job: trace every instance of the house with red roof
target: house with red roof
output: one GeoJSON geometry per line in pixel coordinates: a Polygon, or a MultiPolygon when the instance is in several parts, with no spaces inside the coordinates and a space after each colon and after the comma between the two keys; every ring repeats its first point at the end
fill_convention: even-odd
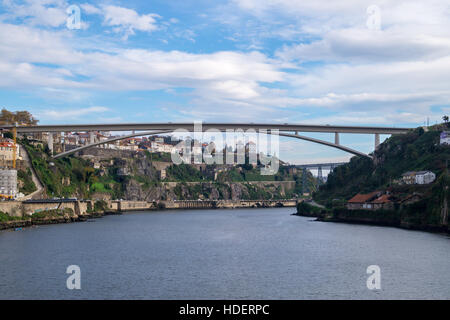
{"type": "Polygon", "coordinates": [[[376,199],[370,202],[371,206],[372,204],[372,209],[375,210],[381,209],[390,210],[394,208],[394,203],[391,199],[391,196],[387,194],[383,194],[376,199]]]}
{"type": "Polygon", "coordinates": [[[381,191],[374,191],[374,192],[367,194],[357,194],[349,200],[347,202],[347,209],[351,210],[362,209],[373,209],[373,206],[372,201],[380,197],[382,193],[381,191]]]}

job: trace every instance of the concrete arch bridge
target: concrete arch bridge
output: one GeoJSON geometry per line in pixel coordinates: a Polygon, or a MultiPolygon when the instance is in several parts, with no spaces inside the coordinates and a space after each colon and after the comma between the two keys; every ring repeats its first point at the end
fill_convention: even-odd
{"type": "Polygon", "coordinates": [[[45,132],[49,133],[49,145],[53,145],[53,133],[72,132],[90,132],[90,143],[71,150],[54,155],[54,159],[70,155],[85,149],[99,145],[133,137],[161,134],[182,130],[189,132],[198,132],[200,127],[200,132],[206,132],[210,130],[216,130],[222,132],[229,130],[242,130],[245,132],[253,131],[293,138],[307,141],[331,147],[359,156],[371,158],[371,155],[359,151],[343,145],[340,142],[340,133],[363,134],[374,134],[374,149],[376,149],[380,143],[380,134],[404,134],[413,128],[378,127],[372,126],[343,126],[321,125],[284,124],[268,123],[260,124],[246,123],[169,123],[146,123],[124,124],[105,124],[45,125],[23,126],[5,125],[1,126],[1,130],[16,130],[17,133],[30,133],[45,132]],[[95,131],[131,131],[134,133],[96,142],[93,139],[95,131]],[[327,141],[298,134],[307,132],[334,133],[334,141],[327,141]]]}

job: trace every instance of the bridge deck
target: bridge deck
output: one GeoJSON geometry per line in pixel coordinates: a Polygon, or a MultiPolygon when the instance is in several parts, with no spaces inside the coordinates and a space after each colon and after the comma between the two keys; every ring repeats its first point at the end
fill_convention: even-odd
{"type": "MultiPolygon", "coordinates": [[[[232,123],[202,123],[201,126],[203,131],[210,129],[215,129],[223,131],[230,129],[239,129],[247,130],[251,129],[260,130],[278,130],[282,132],[317,132],[375,134],[397,134],[406,133],[410,128],[381,127],[369,126],[346,126],[324,125],[281,124],[274,124],[232,123]]],[[[130,123],[126,124],[86,124],[46,125],[24,126],[17,126],[17,133],[47,132],[60,132],[83,131],[112,131],[171,130],[181,129],[193,132],[195,128],[195,123],[130,123]]],[[[2,125],[1,128],[6,129],[10,129],[14,127],[13,125],[2,125]]]]}

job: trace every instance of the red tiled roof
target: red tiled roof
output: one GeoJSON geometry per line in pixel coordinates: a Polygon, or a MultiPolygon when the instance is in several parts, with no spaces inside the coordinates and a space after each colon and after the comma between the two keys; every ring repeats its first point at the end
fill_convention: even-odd
{"type": "Polygon", "coordinates": [[[8,147],[12,148],[13,147],[13,143],[5,142],[0,142],[0,147],[8,147]]]}
{"type": "Polygon", "coordinates": [[[376,196],[379,191],[374,191],[374,192],[367,194],[358,194],[354,196],[354,197],[349,200],[348,199],[348,203],[364,203],[371,199],[372,198],[376,196]]]}
{"type": "Polygon", "coordinates": [[[381,195],[380,197],[373,201],[371,202],[374,203],[386,203],[391,202],[389,198],[390,198],[390,196],[385,194],[386,195],[381,195]]]}

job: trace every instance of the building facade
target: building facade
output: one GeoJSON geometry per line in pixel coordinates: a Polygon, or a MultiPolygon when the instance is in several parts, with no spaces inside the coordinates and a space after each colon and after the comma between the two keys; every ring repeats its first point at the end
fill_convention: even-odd
{"type": "Polygon", "coordinates": [[[436,176],[433,172],[429,171],[420,171],[416,172],[414,171],[410,171],[405,173],[402,175],[402,182],[405,184],[427,184],[431,183],[435,180],[436,176]]]}
{"type": "Polygon", "coordinates": [[[370,204],[372,205],[373,210],[383,209],[386,210],[390,210],[394,208],[394,204],[391,200],[390,196],[388,194],[384,194],[379,197],[371,202],[370,204]]]}
{"type": "Polygon", "coordinates": [[[373,209],[373,204],[370,202],[376,199],[380,196],[382,192],[378,191],[377,191],[367,194],[356,194],[354,197],[347,201],[347,209],[353,210],[362,209],[373,209]]]}
{"type": "MultiPolygon", "coordinates": [[[[1,139],[0,142],[0,161],[12,161],[14,157],[14,144],[12,140],[8,139],[1,139]]],[[[16,144],[16,151],[15,149],[16,156],[16,160],[20,160],[19,154],[20,154],[19,150],[19,146],[20,145],[16,144]]]]}
{"type": "MultiPolygon", "coordinates": [[[[174,146],[165,143],[159,142],[153,141],[155,142],[151,142],[151,152],[157,152],[172,153],[174,146]]],[[[200,154],[201,152],[201,146],[200,148],[200,154]]]]}
{"type": "Polygon", "coordinates": [[[4,196],[10,196],[14,198],[16,197],[17,193],[17,170],[0,169],[0,194],[4,196]]]}
{"type": "Polygon", "coordinates": [[[436,179],[436,175],[433,172],[429,171],[418,171],[420,172],[416,172],[415,181],[416,184],[427,184],[431,183],[436,179]]]}
{"type": "Polygon", "coordinates": [[[402,174],[402,182],[405,184],[415,184],[415,175],[416,173],[412,171],[409,171],[402,174]]]}
{"type": "Polygon", "coordinates": [[[450,145],[450,131],[443,131],[442,133],[441,131],[440,138],[440,144],[443,145],[450,145]]]}

